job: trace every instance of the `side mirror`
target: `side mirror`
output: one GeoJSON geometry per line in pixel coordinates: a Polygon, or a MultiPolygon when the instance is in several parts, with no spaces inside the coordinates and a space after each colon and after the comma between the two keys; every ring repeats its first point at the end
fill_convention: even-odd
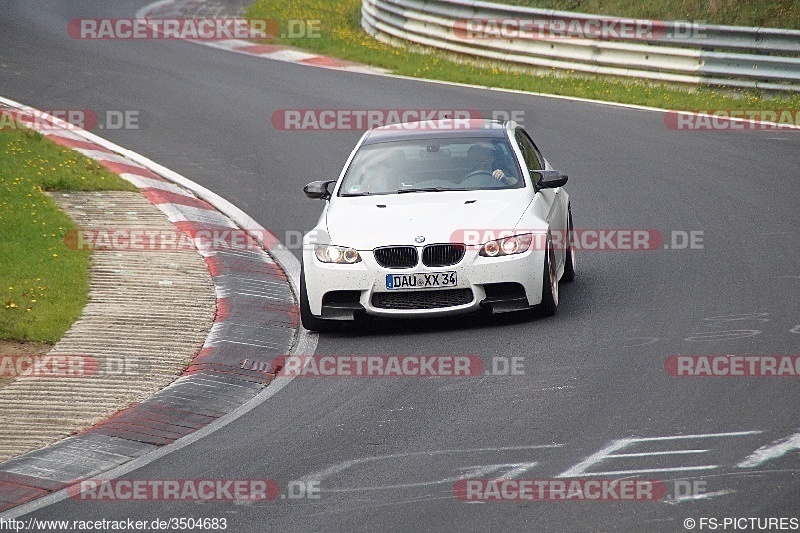
{"type": "Polygon", "coordinates": [[[556,170],[540,170],[536,171],[531,171],[531,176],[539,189],[548,188],[556,188],[564,186],[568,180],[568,176],[556,170]],[[537,175],[539,178],[537,181],[537,175]]]}
{"type": "Polygon", "coordinates": [[[330,199],[333,190],[333,186],[337,182],[333,180],[331,181],[317,181],[307,184],[303,189],[306,196],[313,199],[330,199]]]}

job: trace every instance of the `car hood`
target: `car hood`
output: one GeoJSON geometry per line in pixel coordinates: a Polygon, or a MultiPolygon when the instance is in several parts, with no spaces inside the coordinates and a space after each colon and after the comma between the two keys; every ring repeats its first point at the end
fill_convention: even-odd
{"type": "Polygon", "coordinates": [[[367,250],[386,245],[419,245],[415,238],[424,237],[424,244],[451,242],[462,242],[463,232],[469,230],[485,230],[498,231],[514,229],[531,200],[526,191],[515,189],[506,191],[489,191],[426,192],[356,197],[336,197],[328,207],[326,222],[331,244],[355,247],[360,250],[367,250]]]}

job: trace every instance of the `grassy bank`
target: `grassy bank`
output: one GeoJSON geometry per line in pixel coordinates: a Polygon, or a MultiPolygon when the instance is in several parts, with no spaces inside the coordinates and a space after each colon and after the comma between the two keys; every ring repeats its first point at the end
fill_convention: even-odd
{"type": "Polygon", "coordinates": [[[77,228],[69,217],[61,211],[45,191],[137,190],[134,187],[89,158],[53,143],[37,133],[22,129],[0,129],[0,258],[0,339],[24,341],[56,342],[79,316],[87,300],[90,257],[88,252],[68,249],[64,241],[65,232],[77,228]]]}
{"type": "Polygon", "coordinates": [[[454,57],[438,53],[416,53],[411,50],[391,46],[375,40],[361,29],[360,0],[296,0],[290,3],[271,0],[257,0],[247,11],[247,17],[282,20],[321,20],[320,38],[279,38],[269,42],[284,44],[319,53],[384,68],[401,75],[577,97],[680,110],[727,109],[785,109],[800,110],[800,94],[782,98],[777,102],[754,91],[738,93],[701,88],[685,89],[652,84],[637,80],[536,74],[498,65],[485,65],[465,57],[456,61],[454,57]]]}

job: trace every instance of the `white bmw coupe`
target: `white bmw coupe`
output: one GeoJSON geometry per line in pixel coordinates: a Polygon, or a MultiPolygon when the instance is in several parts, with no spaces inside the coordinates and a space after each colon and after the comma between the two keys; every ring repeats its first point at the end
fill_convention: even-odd
{"type": "Polygon", "coordinates": [[[333,331],[344,321],[352,321],[366,315],[382,317],[432,317],[485,310],[495,313],[535,308],[544,316],[556,313],[559,281],[572,281],[576,273],[569,196],[563,188],[568,178],[551,167],[524,129],[514,122],[447,119],[437,121],[402,123],[367,130],[353,150],[337,180],[312,182],[304,187],[306,196],[327,201],[316,227],[304,237],[300,290],[300,310],[303,327],[316,331],[333,331]]]}

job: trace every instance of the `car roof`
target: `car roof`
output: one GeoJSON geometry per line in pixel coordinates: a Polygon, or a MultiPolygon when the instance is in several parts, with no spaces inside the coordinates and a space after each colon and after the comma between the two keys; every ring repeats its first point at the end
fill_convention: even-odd
{"type": "Polygon", "coordinates": [[[407,122],[382,126],[370,129],[365,135],[363,144],[372,144],[400,140],[409,140],[434,138],[438,139],[474,137],[493,138],[507,138],[507,129],[512,128],[516,124],[496,120],[478,119],[441,119],[437,120],[407,122]]]}

